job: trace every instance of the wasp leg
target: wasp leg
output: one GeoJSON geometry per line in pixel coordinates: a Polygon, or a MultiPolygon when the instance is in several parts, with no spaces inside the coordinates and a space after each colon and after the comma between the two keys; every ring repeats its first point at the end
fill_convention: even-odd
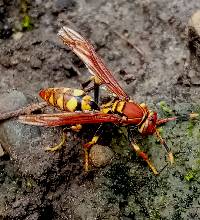
{"type": "Polygon", "coordinates": [[[159,129],[156,129],[155,134],[157,138],[160,142],[163,147],[164,145],[164,147],[166,150],[168,154],[168,159],[172,165],[174,163],[174,159],[173,154],[170,149],[167,145],[166,141],[162,138],[158,130],[159,129]]]}
{"type": "Polygon", "coordinates": [[[158,175],[159,174],[157,170],[153,164],[149,159],[147,154],[143,152],[137,144],[136,145],[132,139],[131,144],[134,150],[137,154],[137,155],[143,159],[147,163],[149,167],[155,175],[158,175]]]}
{"type": "Polygon", "coordinates": [[[147,163],[149,167],[152,171],[155,174],[153,175],[158,175],[159,173],[156,168],[153,164],[148,157],[148,155],[142,151],[138,145],[136,144],[134,139],[133,136],[132,132],[138,129],[136,128],[138,127],[132,126],[134,127],[129,127],[128,130],[128,137],[131,144],[131,145],[138,156],[142,158],[147,163]]]}
{"type": "Polygon", "coordinates": [[[62,137],[62,138],[59,144],[54,145],[56,146],[50,147],[48,147],[44,150],[48,151],[53,152],[60,150],[63,146],[66,140],[66,134],[63,130],[62,137]]]}
{"type": "Polygon", "coordinates": [[[88,92],[94,90],[94,99],[95,103],[97,103],[98,105],[99,101],[99,87],[101,84],[100,79],[99,81],[98,77],[92,76],[92,77],[88,79],[90,80],[85,81],[87,82],[82,83],[82,87],[85,92],[88,92]],[[86,87],[92,82],[94,82],[94,85],[86,89],[86,87]]]}
{"type": "Polygon", "coordinates": [[[89,170],[89,151],[92,146],[98,142],[96,141],[98,141],[101,134],[103,130],[102,131],[103,124],[101,124],[98,128],[93,137],[91,141],[85,144],[84,144],[83,148],[84,146],[85,160],[84,169],[87,173],[89,170]]]}
{"type": "Polygon", "coordinates": [[[54,145],[56,146],[50,147],[48,147],[44,150],[48,151],[53,152],[60,150],[63,146],[67,138],[66,135],[66,131],[73,130],[71,131],[79,132],[82,127],[80,124],[76,124],[78,125],[71,126],[71,128],[64,128],[62,132],[62,138],[59,144],[54,145]]]}
{"type": "Polygon", "coordinates": [[[82,88],[85,89],[91,82],[95,80],[95,77],[93,76],[91,77],[86,81],[81,84],[82,88]]]}

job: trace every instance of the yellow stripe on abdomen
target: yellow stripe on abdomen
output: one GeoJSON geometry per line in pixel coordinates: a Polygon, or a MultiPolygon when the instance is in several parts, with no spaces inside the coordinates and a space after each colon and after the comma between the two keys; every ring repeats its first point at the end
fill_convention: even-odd
{"type": "Polygon", "coordinates": [[[54,106],[54,97],[53,93],[52,93],[48,100],[49,103],[54,106]]]}
{"type": "Polygon", "coordinates": [[[125,103],[124,101],[119,101],[117,104],[115,111],[117,111],[119,113],[123,113],[123,110],[125,103]]]}
{"type": "Polygon", "coordinates": [[[82,99],[81,104],[81,108],[83,111],[86,110],[91,110],[91,107],[90,103],[92,99],[91,96],[87,95],[85,95],[82,99]]]}
{"type": "Polygon", "coordinates": [[[64,104],[63,95],[60,95],[57,99],[57,105],[60,109],[64,110],[64,104]]]}
{"type": "Polygon", "coordinates": [[[74,112],[76,110],[78,103],[76,98],[74,97],[70,98],[66,103],[66,107],[67,108],[63,109],[71,112],[74,112]]]}

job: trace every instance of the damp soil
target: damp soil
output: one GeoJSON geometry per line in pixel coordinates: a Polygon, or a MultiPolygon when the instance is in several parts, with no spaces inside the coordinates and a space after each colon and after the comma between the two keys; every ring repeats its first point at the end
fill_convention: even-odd
{"type": "MultiPolygon", "coordinates": [[[[163,118],[177,114],[187,114],[191,112],[200,112],[200,91],[199,56],[190,50],[188,46],[188,22],[191,16],[200,6],[200,2],[195,0],[187,1],[170,0],[166,1],[154,0],[115,1],[67,0],[30,1],[26,0],[0,1],[0,112],[7,112],[21,107],[33,102],[39,101],[38,92],[41,88],[52,87],[63,87],[80,88],[80,84],[90,77],[90,74],[79,59],[58,39],[57,32],[63,26],[67,26],[79,32],[93,43],[97,52],[104,60],[120,84],[133,100],[139,103],[145,102],[163,118]]],[[[45,151],[45,147],[54,145],[59,142],[62,132],[62,128],[43,128],[19,124],[16,119],[11,119],[0,124],[0,143],[6,152],[0,159],[0,219],[33,220],[49,219],[56,220],[63,219],[82,220],[107,219],[111,220],[148,219],[199,219],[200,213],[200,125],[198,120],[172,122],[163,126],[160,130],[174,154],[175,161],[172,166],[168,165],[158,176],[154,176],[147,166],[131,149],[128,142],[126,129],[117,128],[109,125],[104,131],[100,143],[111,147],[115,157],[106,166],[98,168],[93,167],[87,176],[83,172],[83,143],[87,142],[95,132],[96,126],[85,127],[79,134],[69,133],[64,148],[57,153],[50,153],[45,151]]],[[[159,171],[167,164],[166,154],[158,142],[152,137],[142,137],[136,134],[139,144],[148,154],[159,171]]],[[[101,96],[107,95],[106,91],[102,89],[101,96]]]]}

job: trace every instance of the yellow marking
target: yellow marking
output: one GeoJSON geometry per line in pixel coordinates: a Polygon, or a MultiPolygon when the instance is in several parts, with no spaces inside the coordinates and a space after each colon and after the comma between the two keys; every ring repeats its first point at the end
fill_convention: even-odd
{"type": "Polygon", "coordinates": [[[73,92],[73,96],[81,96],[86,93],[82,90],[76,89],[74,89],[73,92]]]}
{"type": "Polygon", "coordinates": [[[153,165],[149,159],[146,160],[146,161],[148,165],[154,174],[154,175],[158,175],[159,174],[157,170],[154,165],[153,165]]]}
{"type": "Polygon", "coordinates": [[[103,108],[106,107],[104,108],[111,107],[113,103],[114,102],[110,101],[109,102],[102,105],[103,108]]]}
{"type": "Polygon", "coordinates": [[[111,111],[111,106],[112,108],[113,103],[114,102],[110,101],[108,103],[101,105],[101,112],[105,113],[109,113],[107,112],[111,111]]]}
{"type": "Polygon", "coordinates": [[[53,93],[52,93],[48,100],[49,103],[54,106],[54,98],[53,93]]]}
{"type": "Polygon", "coordinates": [[[52,147],[48,147],[44,150],[48,151],[53,152],[60,150],[63,146],[66,140],[66,135],[63,131],[62,138],[62,139],[60,143],[52,147]]]}
{"type": "Polygon", "coordinates": [[[70,112],[74,112],[76,110],[77,104],[77,99],[74,97],[70,98],[72,99],[68,99],[70,100],[66,102],[66,106],[67,110],[72,111],[70,112]]]}
{"type": "Polygon", "coordinates": [[[90,148],[95,144],[96,144],[99,138],[100,137],[96,135],[96,136],[93,137],[92,140],[84,145],[84,148],[89,149],[90,148]]]}
{"type": "Polygon", "coordinates": [[[137,145],[133,143],[132,144],[132,145],[135,151],[138,152],[140,151],[140,147],[137,145]]]}
{"type": "Polygon", "coordinates": [[[171,164],[171,166],[174,162],[174,160],[173,153],[171,152],[168,153],[168,158],[171,164]]]}
{"type": "Polygon", "coordinates": [[[85,161],[84,168],[85,172],[88,172],[89,170],[89,154],[88,149],[85,148],[84,150],[85,154],[85,161]]]}
{"type": "Polygon", "coordinates": [[[112,106],[112,110],[111,108],[112,112],[113,112],[117,111],[116,110],[117,105],[119,102],[120,101],[115,101],[112,106]]]}
{"type": "Polygon", "coordinates": [[[110,108],[108,108],[104,107],[106,108],[102,107],[101,110],[101,112],[107,114],[110,110],[110,108]]]}
{"type": "Polygon", "coordinates": [[[140,106],[143,108],[147,108],[147,105],[145,103],[141,103],[140,106]]]}
{"type": "Polygon", "coordinates": [[[94,78],[94,82],[99,85],[101,84],[101,80],[96,76],[94,78]]]}
{"type": "Polygon", "coordinates": [[[99,136],[95,136],[93,137],[91,142],[94,144],[97,143],[97,142],[99,138],[99,136]]]}
{"type": "Polygon", "coordinates": [[[58,105],[60,109],[64,110],[64,106],[62,105],[64,105],[63,100],[63,95],[60,95],[57,100],[57,105],[58,105]]]}
{"type": "Polygon", "coordinates": [[[144,128],[145,130],[146,124],[146,120],[145,123],[144,121],[142,125],[141,123],[141,127],[137,130],[141,133],[143,133],[144,128]]]}
{"type": "Polygon", "coordinates": [[[116,111],[120,113],[122,113],[125,103],[124,101],[120,101],[120,103],[119,101],[116,107],[116,111]]]}
{"type": "Polygon", "coordinates": [[[71,129],[76,132],[78,132],[82,129],[82,125],[80,124],[76,124],[78,125],[71,126],[71,129]]]}
{"type": "Polygon", "coordinates": [[[81,109],[84,110],[91,110],[90,101],[92,100],[91,96],[87,95],[83,97],[81,104],[81,109]]]}

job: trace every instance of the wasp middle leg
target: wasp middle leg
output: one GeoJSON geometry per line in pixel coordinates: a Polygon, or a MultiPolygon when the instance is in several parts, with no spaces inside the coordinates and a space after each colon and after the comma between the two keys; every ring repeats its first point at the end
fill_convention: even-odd
{"type": "Polygon", "coordinates": [[[98,78],[99,77],[93,76],[89,78],[86,82],[82,83],[82,87],[85,92],[89,92],[93,90],[94,90],[94,99],[95,103],[97,103],[98,105],[99,101],[99,86],[102,84],[98,78]],[[92,82],[94,82],[94,85],[86,89],[86,87],[92,82]]]}
{"type": "Polygon", "coordinates": [[[84,169],[87,173],[89,170],[89,151],[94,144],[96,144],[99,139],[100,135],[101,135],[103,130],[102,131],[103,124],[100,124],[100,125],[94,135],[91,141],[85,144],[84,144],[83,148],[84,147],[85,160],[84,165],[84,169]]]}

